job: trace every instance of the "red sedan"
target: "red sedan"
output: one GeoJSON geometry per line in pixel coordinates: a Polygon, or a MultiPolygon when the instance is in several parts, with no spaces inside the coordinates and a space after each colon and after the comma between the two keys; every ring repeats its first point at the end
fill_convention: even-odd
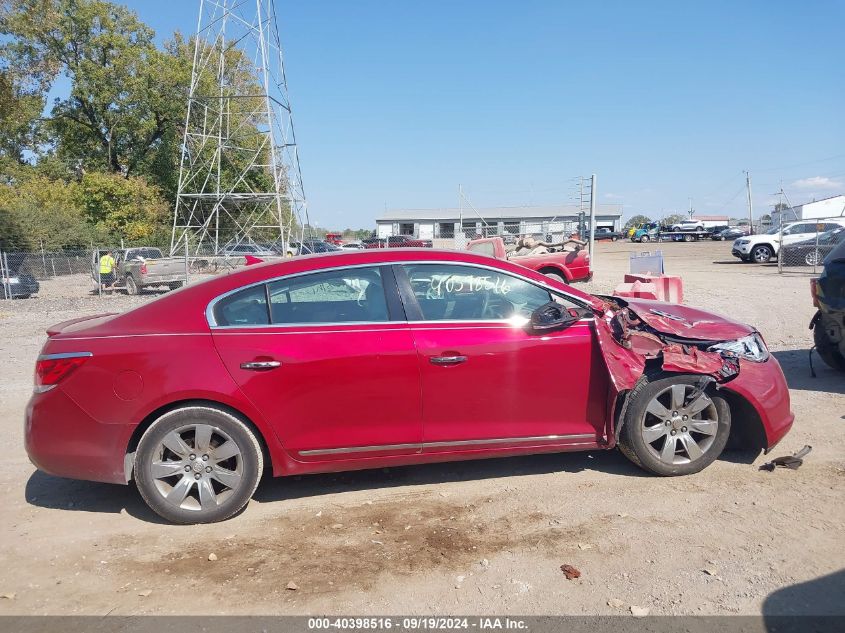
{"type": "Polygon", "coordinates": [[[132,480],[153,511],[174,522],[197,523],[227,519],[247,504],[266,465],[277,476],[534,453],[619,448],[638,465],[661,476],[698,472],[717,458],[730,438],[747,447],[770,449],[792,425],[788,392],[781,369],[754,328],[689,307],[645,301],[597,298],[518,265],[464,252],[389,249],[309,256],[250,267],[167,295],[124,314],[84,317],[53,326],[37,363],[34,393],[26,411],[25,442],[31,461],[42,471],[65,477],[126,484],[132,480]],[[344,402],[343,415],[318,405],[327,400],[344,402]]]}

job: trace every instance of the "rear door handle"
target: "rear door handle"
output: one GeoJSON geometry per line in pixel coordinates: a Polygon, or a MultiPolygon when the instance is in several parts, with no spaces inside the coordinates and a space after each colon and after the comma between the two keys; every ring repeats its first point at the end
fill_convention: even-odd
{"type": "Polygon", "coordinates": [[[444,356],[430,357],[430,363],[437,365],[453,365],[463,363],[467,361],[467,356],[457,356],[444,356]]]}
{"type": "Polygon", "coordinates": [[[272,369],[281,366],[281,362],[273,360],[274,361],[259,361],[245,362],[240,365],[240,369],[258,371],[272,369]]]}

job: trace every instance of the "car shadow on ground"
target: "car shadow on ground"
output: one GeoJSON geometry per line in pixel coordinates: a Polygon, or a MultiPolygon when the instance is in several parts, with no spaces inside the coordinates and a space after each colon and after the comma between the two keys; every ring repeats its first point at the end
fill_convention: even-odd
{"type": "Polygon", "coordinates": [[[260,502],[311,497],[342,492],[409,486],[416,486],[458,482],[469,482],[490,479],[568,472],[575,473],[590,470],[628,477],[646,477],[650,476],[630,462],[617,451],[596,450],[576,453],[556,453],[438,463],[301,476],[289,478],[266,478],[253,497],[260,502]]]}
{"type": "MultiPolygon", "coordinates": [[[[267,474],[253,497],[260,503],[312,497],[343,492],[480,480],[493,478],[591,470],[627,477],[646,477],[651,476],[632,464],[617,451],[598,451],[547,454],[419,465],[275,478],[267,474]]],[[[66,479],[35,471],[26,483],[25,496],[27,503],[38,507],[78,512],[119,513],[123,511],[140,520],[156,523],[167,523],[147,507],[134,485],[127,486],[66,479]]]]}
{"type": "MultiPolygon", "coordinates": [[[[838,616],[840,626],[845,615],[845,569],[840,571],[805,582],[778,589],[767,596],[762,605],[762,613],[767,625],[768,630],[784,630],[783,626],[778,629],[773,626],[779,616],[838,616]]],[[[825,628],[816,629],[811,622],[801,622],[807,627],[799,630],[829,630],[825,628]]]]}
{"type": "Polygon", "coordinates": [[[27,503],[42,508],[81,512],[110,513],[118,514],[124,511],[134,517],[144,521],[163,524],[167,523],[147,507],[134,485],[123,485],[73,480],[57,477],[36,471],[27,480],[24,493],[27,503]]]}
{"type": "Polygon", "coordinates": [[[798,350],[785,350],[772,352],[773,356],[777,359],[783,370],[788,386],[792,390],[797,390],[845,394],[845,374],[828,367],[815,351],[813,352],[812,363],[817,377],[811,376],[809,356],[810,349],[800,349],[798,350]]]}

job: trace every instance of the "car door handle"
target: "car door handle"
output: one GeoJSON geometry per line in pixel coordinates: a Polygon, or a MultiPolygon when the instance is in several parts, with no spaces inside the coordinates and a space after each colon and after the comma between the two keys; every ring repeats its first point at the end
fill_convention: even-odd
{"type": "Polygon", "coordinates": [[[281,366],[281,362],[273,360],[271,361],[257,361],[245,362],[240,365],[240,368],[246,370],[254,370],[256,371],[272,369],[281,366]]]}
{"type": "Polygon", "coordinates": [[[453,365],[463,363],[467,361],[467,356],[457,356],[442,356],[430,357],[430,363],[437,365],[453,365]]]}

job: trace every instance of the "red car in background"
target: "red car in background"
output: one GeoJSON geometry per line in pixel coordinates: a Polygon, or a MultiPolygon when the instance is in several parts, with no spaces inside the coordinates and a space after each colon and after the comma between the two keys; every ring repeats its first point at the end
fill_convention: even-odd
{"type": "Polygon", "coordinates": [[[325,237],[325,241],[331,244],[338,246],[342,246],[343,242],[342,233],[326,233],[325,237]]]}
{"type": "Polygon", "coordinates": [[[474,239],[468,243],[467,250],[479,254],[486,255],[502,260],[507,260],[533,270],[562,283],[571,283],[577,281],[586,281],[592,278],[589,254],[585,249],[550,252],[538,255],[510,256],[501,237],[474,239]]]}
{"type": "Polygon", "coordinates": [[[694,474],[716,460],[731,437],[745,447],[769,449],[785,435],[793,421],[784,375],[755,328],[693,308],[642,300],[595,297],[511,262],[465,252],[388,249],[314,255],[256,265],[175,291],[125,313],[82,317],[52,326],[36,365],[34,392],[25,412],[25,447],[35,467],[57,476],[125,484],[133,480],[146,503],[163,518],[183,524],[225,520],[247,505],[266,466],[276,476],[536,453],[619,448],[639,466],[658,475],[694,474]],[[343,414],[314,404],[329,400],[345,403],[343,414]]]}

